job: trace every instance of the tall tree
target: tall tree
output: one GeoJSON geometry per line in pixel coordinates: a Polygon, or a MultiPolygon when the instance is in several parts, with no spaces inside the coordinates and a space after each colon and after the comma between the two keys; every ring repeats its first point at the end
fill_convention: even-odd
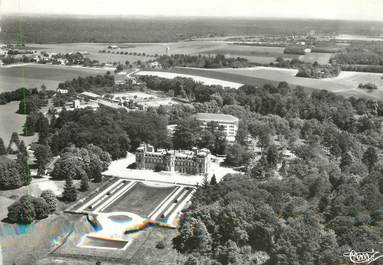
{"type": "Polygon", "coordinates": [[[210,181],[210,185],[216,185],[217,183],[216,175],[214,173],[210,181]]]}
{"type": "Polygon", "coordinates": [[[87,174],[83,174],[81,178],[81,185],[80,187],[81,191],[88,191],[89,189],[89,180],[87,174]]]}
{"type": "Polygon", "coordinates": [[[21,187],[23,184],[23,180],[20,174],[19,166],[17,162],[4,156],[3,156],[1,157],[0,158],[0,189],[12,189],[21,187]]]}
{"type": "Polygon", "coordinates": [[[36,126],[36,115],[34,113],[27,115],[25,123],[23,127],[23,132],[24,136],[31,136],[35,134],[36,129],[35,124],[36,126]]]}
{"type": "Polygon", "coordinates": [[[19,147],[19,151],[17,155],[17,161],[21,178],[22,178],[24,186],[25,185],[29,185],[32,179],[30,169],[28,162],[28,153],[23,140],[22,142],[21,140],[19,147]]]}
{"type": "Polygon", "coordinates": [[[49,133],[49,122],[47,118],[45,117],[41,117],[38,124],[38,129],[37,127],[39,134],[39,143],[41,144],[45,144],[49,133]]]}
{"type": "Polygon", "coordinates": [[[41,171],[44,171],[46,165],[52,157],[52,154],[48,145],[44,145],[40,144],[35,148],[34,155],[36,159],[36,163],[38,167],[38,169],[41,169],[41,171]]]}
{"type": "Polygon", "coordinates": [[[2,138],[0,136],[0,157],[2,155],[6,155],[7,154],[4,143],[2,138]]]}
{"type": "Polygon", "coordinates": [[[48,203],[50,213],[52,213],[56,210],[57,204],[57,199],[54,193],[50,190],[46,190],[42,192],[40,196],[42,198],[48,203]]]}
{"type": "Polygon", "coordinates": [[[63,200],[67,202],[72,202],[76,200],[77,198],[77,192],[75,187],[73,183],[72,177],[71,176],[67,176],[65,183],[64,190],[62,196],[63,200]]]}
{"type": "Polygon", "coordinates": [[[18,147],[20,144],[20,140],[17,132],[13,132],[11,136],[11,138],[8,146],[7,153],[12,154],[14,154],[18,152],[18,147]]]}
{"type": "Polygon", "coordinates": [[[378,160],[378,156],[375,148],[373,147],[369,147],[364,153],[362,158],[362,162],[367,166],[370,172],[378,160]]]}
{"type": "Polygon", "coordinates": [[[277,166],[278,160],[278,150],[276,146],[274,145],[272,145],[268,147],[266,154],[267,163],[270,168],[275,168],[277,166]]]}

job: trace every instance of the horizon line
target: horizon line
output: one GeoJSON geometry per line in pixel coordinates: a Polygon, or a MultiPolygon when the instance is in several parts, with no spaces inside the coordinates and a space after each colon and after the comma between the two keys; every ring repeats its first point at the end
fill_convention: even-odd
{"type": "Polygon", "coordinates": [[[152,14],[85,14],[87,13],[81,14],[69,13],[65,14],[57,13],[38,13],[12,12],[2,13],[3,17],[7,16],[10,17],[14,16],[37,17],[35,16],[44,17],[58,16],[65,17],[71,17],[82,18],[91,17],[95,18],[100,17],[106,18],[107,17],[112,17],[139,18],[174,18],[178,19],[182,18],[197,19],[205,19],[209,18],[214,19],[233,19],[240,20],[238,19],[263,20],[306,20],[329,21],[344,21],[367,22],[383,22],[383,19],[369,19],[347,18],[331,18],[309,17],[301,17],[279,16],[259,16],[243,15],[245,16],[235,15],[231,16],[231,15],[224,16],[218,15],[174,15],[152,14]]]}

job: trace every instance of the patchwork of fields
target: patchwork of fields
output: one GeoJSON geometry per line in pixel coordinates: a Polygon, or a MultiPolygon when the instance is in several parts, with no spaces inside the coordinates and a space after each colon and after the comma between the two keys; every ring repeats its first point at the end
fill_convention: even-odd
{"type": "MultiPolygon", "coordinates": [[[[184,54],[196,55],[199,54],[211,55],[222,54],[229,57],[243,57],[254,63],[268,64],[275,61],[279,56],[287,59],[298,58],[303,61],[313,63],[315,60],[322,64],[326,64],[331,56],[329,53],[311,53],[304,55],[283,54],[284,48],[282,47],[254,46],[235,45],[231,42],[220,40],[196,40],[194,41],[184,41],[168,43],[120,43],[116,45],[120,48],[108,51],[114,52],[145,53],[145,55],[184,54]]],[[[66,53],[80,51],[84,51],[89,52],[87,56],[91,59],[106,63],[118,62],[125,63],[126,60],[131,62],[139,60],[144,61],[152,60],[154,57],[107,53],[99,53],[100,50],[108,50],[109,43],[64,43],[62,44],[31,44],[29,48],[41,51],[61,53],[66,53]]]]}

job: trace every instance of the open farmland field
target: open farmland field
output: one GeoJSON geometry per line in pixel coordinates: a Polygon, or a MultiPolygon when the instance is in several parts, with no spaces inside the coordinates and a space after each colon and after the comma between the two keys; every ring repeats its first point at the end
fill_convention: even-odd
{"type": "Polygon", "coordinates": [[[220,85],[223,87],[238,88],[243,85],[241,84],[243,83],[229,82],[222,79],[209,78],[198,75],[191,75],[187,74],[175,73],[163,71],[141,71],[136,73],[136,75],[140,76],[141,75],[158,76],[159,77],[168,79],[172,79],[177,77],[190,78],[197,82],[200,82],[206,85],[220,85]]]}
{"type": "Polygon", "coordinates": [[[158,205],[175,189],[175,186],[156,187],[147,185],[141,182],[139,182],[115,202],[110,206],[105,209],[104,212],[131,212],[139,215],[145,217],[151,213],[155,208],[158,205]]]}
{"type": "MultiPolygon", "coordinates": [[[[174,73],[182,75],[188,75],[195,76],[194,80],[198,80],[199,77],[209,78],[214,79],[243,84],[247,85],[262,86],[266,84],[270,84],[277,85],[281,81],[276,81],[272,79],[273,73],[268,73],[264,76],[246,75],[240,72],[236,73],[235,69],[229,68],[231,69],[210,69],[192,68],[176,67],[176,68],[169,70],[163,73],[174,73]]],[[[286,76],[286,74],[281,74],[282,76],[286,76]]]]}
{"type": "Polygon", "coordinates": [[[222,54],[228,57],[242,57],[247,59],[251,62],[256,63],[265,63],[267,64],[275,61],[277,57],[282,57],[290,59],[299,57],[299,55],[283,55],[284,48],[282,47],[253,46],[237,45],[233,45],[228,43],[220,47],[202,52],[202,53],[207,54],[222,54]]]}
{"type": "Polygon", "coordinates": [[[256,85],[260,86],[267,83],[276,85],[280,82],[285,81],[294,86],[302,86],[308,89],[324,89],[346,96],[351,96],[372,98],[379,99],[383,98],[383,74],[371,73],[349,72],[342,71],[339,76],[334,78],[318,79],[303,78],[295,76],[297,70],[291,69],[274,68],[268,67],[252,67],[254,68],[228,69],[217,69],[211,70],[205,69],[183,68],[176,68],[174,72],[199,75],[206,77],[221,79],[234,82],[239,82],[245,84],[256,85]],[[369,92],[356,87],[361,83],[365,83],[370,82],[375,83],[378,87],[378,91],[369,92]]]}
{"type": "Polygon", "coordinates": [[[200,54],[211,55],[222,54],[229,57],[243,57],[254,63],[268,64],[275,61],[277,57],[282,57],[286,59],[298,58],[306,62],[313,62],[317,61],[324,64],[328,62],[331,54],[327,53],[315,53],[302,56],[283,53],[284,47],[252,46],[238,45],[222,40],[217,40],[205,39],[203,40],[185,41],[165,43],[120,43],[114,44],[119,47],[116,49],[108,49],[109,43],[73,43],[51,44],[30,44],[29,48],[35,50],[56,53],[64,53],[84,51],[88,52],[87,57],[93,60],[97,60],[102,63],[109,63],[118,62],[125,63],[125,61],[133,62],[138,60],[145,61],[153,60],[153,55],[176,54],[184,54],[195,55],[200,54]],[[115,54],[118,52],[138,53],[142,54],[145,53],[145,56],[141,56],[129,54],[115,54]],[[106,53],[99,53],[100,50],[106,50],[106,53]]]}
{"type": "Polygon", "coordinates": [[[299,60],[300,60],[307,63],[312,63],[317,62],[320,64],[328,64],[330,59],[333,54],[331,53],[307,53],[307,54],[299,56],[299,60]]]}
{"type": "Polygon", "coordinates": [[[0,67],[0,92],[11,91],[21,87],[33,88],[35,87],[39,88],[42,84],[46,85],[48,89],[56,89],[59,82],[70,80],[79,76],[86,76],[104,73],[108,70],[107,69],[93,68],[76,67],[35,64],[29,64],[20,66],[16,65],[9,67],[0,67]]]}
{"type": "Polygon", "coordinates": [[[283,54],[284,48],[280,47],[254,46],[234,45],[230,42],[222,40],[213,40],[206,39],[202,40],[186,41],[164,43],[120,43],[114,44],[119,47],[116,49],[110,49],[106,48],[112,43],[73,43],[51,44],[30,44],[29,48],[33,50],[60,53],[64,53],[84,51],[88,52],[87,57],[93,60],[97,60],[100,62],[108,63],[119,62],[124,63],[128,61],[132,62],[137,60],[146,61],[154,59],[153,55],[176,54],[185,54],[194,55],[203,54],[208,55],[223,54],[229,57],[242,57],[248,59],[250,62],[267,64],[275,61],[276,58],[281,56],[290,59],[299,57],[299,55],[287,55],[283,54]],[[118,52],[138,53],[142,54],[145,53],[145,56],[132,55],[126,54],[115,54],[118,52]],[[100,50],[106,50],[106,53],[99,53],[100,50]]]}

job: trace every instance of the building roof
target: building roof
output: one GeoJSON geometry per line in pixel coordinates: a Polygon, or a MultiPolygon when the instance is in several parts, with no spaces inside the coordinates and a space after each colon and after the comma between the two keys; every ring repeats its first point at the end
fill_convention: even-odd
{"type": "Polygon", "coordinates": [[[82,92],[81,95],[82,95],[93,98],[100,98],[101,96],[97,94],[90,92],[82,92]]]}
{"type": "Polygon", "coordinates": [[[209,121],[226,122],[237,122],[240,120],[236,117],[231,115],[224,114],[206,113],[197,113],[196,115],[196,119],[199,120],[209,121]]]}

